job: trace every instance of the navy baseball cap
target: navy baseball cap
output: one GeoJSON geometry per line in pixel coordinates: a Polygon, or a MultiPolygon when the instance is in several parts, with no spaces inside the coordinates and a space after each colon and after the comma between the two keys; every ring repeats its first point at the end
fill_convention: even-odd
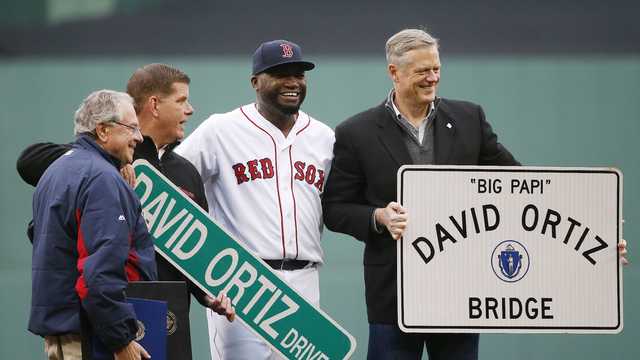
{"type": "Polygon", "coordinates": [[[303,60],[301,48],[295,43],[285,40],[274,40],[268,42],[262,43],[256,50],[253,55],[253,63],[252,74],[255,75],[265,71],[276,66],[286,64],[300,64],[305,71],[312,70],[315,66],[313,63],[303,60]]]}

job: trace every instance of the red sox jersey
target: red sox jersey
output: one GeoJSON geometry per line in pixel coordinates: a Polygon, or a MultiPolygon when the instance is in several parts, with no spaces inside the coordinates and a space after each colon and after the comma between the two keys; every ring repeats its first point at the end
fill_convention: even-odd
{"type": "Polygon", "coordinates": [[[224,114],[214,114],[202,123],[175,151],[192,162],[201,175],[210,207],[210,215],[258,256],[264,259],[297,259],[323,263],[323,255],[320,240],[323,227],[321,202],[320,198],[329,172],[333,155],[334,134],[332,129],[301,111],[293,127],[286,138],[280,130],[261,115],[253,103],[224,114]]]}

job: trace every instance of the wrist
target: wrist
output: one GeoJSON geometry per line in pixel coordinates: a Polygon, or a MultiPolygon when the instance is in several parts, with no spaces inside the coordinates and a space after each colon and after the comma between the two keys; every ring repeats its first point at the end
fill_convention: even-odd
{"type": "Polygon", "coordinates": [[[119,354],[118,355],[127,353],[133,341],[130,341],[130,342],[115,351],[115,354],[119,354]]]}
{"type": "Polygon", "coordinates": [[[381,208],[376,208],[374,211],[374,220],[376,224],[377,225],[381,225],[382,223],[380,219],[381,215],[381,208]]]}

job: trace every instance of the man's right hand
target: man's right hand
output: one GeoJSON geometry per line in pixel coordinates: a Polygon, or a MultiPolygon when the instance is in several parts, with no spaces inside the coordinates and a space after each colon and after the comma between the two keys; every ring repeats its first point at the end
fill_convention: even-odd
{"type": "Polygon", "coordinates": [[[235,308],[231,304],[231,299],[221,292],[215,299],[207,295],[205,298],[206,306],[211,309],[218,314],[226,317],[229,322],[234,321],[235,317],[235,308]]]}
{"type": "Polygon", "coordinates": [[[133,188],[135,188],[135,182],[136,178],[135,176],[135,172],[132,165],[130,164],[126,164],[120,169],[120,173],[121,175],[128,184],[133,188]]]}
{"type": "Polygon", "coordinates": [[[114,360],[133,360],[150,359],[151,357],[147,351],[139,344],[135,341],[131,341],[128,345],[119,350],[114,353],[114,360]]]}
{"type": "Polygon", "coordinates": [[[384,208],[377,208],[374,213],[375,219],[377,223],[386,227],[394,240],[398,240],[402,237],[407,225],[408,216],[406,210],[401,205],[396,202],[391,202],[384,208]]]}

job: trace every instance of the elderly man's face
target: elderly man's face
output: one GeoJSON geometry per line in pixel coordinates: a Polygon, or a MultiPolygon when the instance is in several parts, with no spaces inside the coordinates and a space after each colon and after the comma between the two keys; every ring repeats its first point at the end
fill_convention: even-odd
{"type": "Polygon", "coordinates": [[[397,65],[393,64],[389,64],[389,73],[394,83],[396,95],[407,101],[417,104],[426,106],[434,101],[438,84],[440,79],[440,67],[441,67],[438,50],[434,45],[430,47],[415,49],[404,54],[397,65]]]}
{"type": "Polygon", "coordinates": [[[122,119],[117,122],[104,123],[110,128],[105,129],[106,136],[102,147],[110,154],[118,159],[123,164],[132,163],[134,150],[137,144],[143,141],[142,135],[140,132],[138,120],[134,108],[130,105],[126,105],[124,110],[122,119]]]}

